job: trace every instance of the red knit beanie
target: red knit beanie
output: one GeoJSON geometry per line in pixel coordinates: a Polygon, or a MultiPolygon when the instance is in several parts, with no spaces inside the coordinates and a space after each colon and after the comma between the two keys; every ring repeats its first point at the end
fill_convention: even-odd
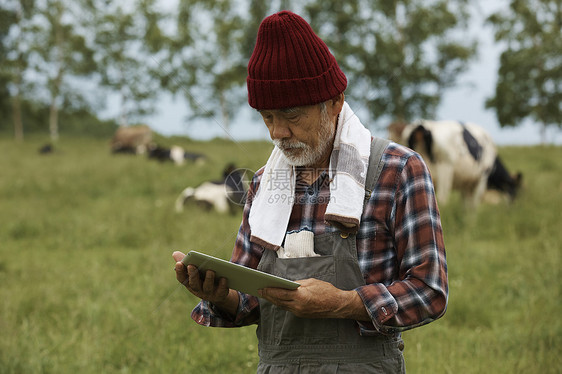
{"type": "Polygon", "coordinates": [[[317,104],[328,100],[338,95],[344,91],[347,85],[347,80],[327,46],[314,32],[309,24],[301,17],[289,11],[283,11],[265,18],[259,27],[256,44],[248,65],[247,85],[249,106],[259,110],[266,109],[278,109],[317,104]]]}

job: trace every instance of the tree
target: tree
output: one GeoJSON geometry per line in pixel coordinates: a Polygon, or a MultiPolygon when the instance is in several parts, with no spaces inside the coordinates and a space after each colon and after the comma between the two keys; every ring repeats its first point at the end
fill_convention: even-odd
{"type": "Polygon", "coordinates": [[[562,39],[561,35],[562,21],[562,3],[557,0],[511,0],[508,12],[495,13],[487,19],[495,28],[495,40],[505,43],[506,49],[501,53],[495,95],[487,100],[486,107],[494,109],[501,127],[516,126],[527,118],[542,124],[542,141],[546,141],[546,127],[554,125],[562,128],[562,39]]]}
{"type": "Polygon", "coordinates": [[[31,59],[34,69],[40,77],[46,77],[45,85],[48,91],[49,103],[49,130],[51,139],[55,141],[59,138],[58,123],[58,116],[60,107],[77,101],[79,106],[84,104],[83,93],[71,84],[69,77],[88,76],[95,70],[95,64],[93,58],[93,51],[88,47],[85,35],[87,31],[80,28],[81,20],[89,15],[83,13],[83,5],[82,1],[65,2],[58,0],[46,0],[38,4],[35,20],[35,38],[34,49],[35,55],[31,59]]]}
{"type": "Polygon", "coordinates": [[[195,117],[213,117],[229,136],[230,122],[243,105],[246,99],[245,83],[247,62],[253,50],[259,22],[265,17],[270,6],[265,2],[256,0],[246,1],[220,0],[180,0],[177,15],[178,30],[176,39],[171,43],[171,52],[170,70],[172,78],[168,79],[166,87],[174,93],[183,92],[195,117]]]}
{"type": "MultiPolygon", "coordinates": [[[[0,94],[6,99],[5,102],[11,102],[11,111],[13,120],[15,140],[23,141],[24,137],[24,127],[22,117],[22,108],[21,104],[23,97],[23,92],[30,91],[30,86],[24,78],[28,65],[28,59],[31,51],[30,38],[32,33],[31,24],[31,18],[33,14],[34,2],[29,0],[22,0],[18,1],[12,1],[0,9],[0,51],[2,56],[4,56],[0,72],[0,85],[4,91],[0,94]]],[[[2,108],[2,111],[7,111],[7,108],[2,108]]]]}
{"type": "Polygon", "coordinates": [[[343,2],[334,0],[308,1],[304,7],[312,26],[328,44],[348,78],[349,82],[346,92],[348,99],[367,109],[374,121],[380,123],[384,118],[406,121],[421,117],[434,117],[444,91],[454,85],[459,74],[465,70],[476,51],[476,42],[466,35],[465,29],[469,16],[467,0],[376,0],[372,1],[352,0],[343,2]]]}
{"type": "Polygon", "coordinates": [[[164,38],[159,26],[161,15],[153,9],[154,5],[154,0],[144,0],[125,3],[121,2],[108,3],[104,0],[97,1],[90,0],[90,8],[94,16],[91,27],[96,31],[94,41],[95,51],[95,58],[102,87],[108,88],[110,92],[117,92],[119,96],[119,125],[124,126],[128,125],[130,118],[137,118],[153,112],[155,99],[158,93],[159,86],[157,70],[158,65],[151,53],[158,53],[164,38]]]}
{"type": "Polygon", "coordinates": [[[185,57],[182,62],[180,68],[186,72],[187,85],[180,87],[189,103],[195,116],[220,118],[219,123],[228,134],[230,119],[234,109],[240,108],[240,88],[244,77],[242,61],[238,48],[239,44],[238,36],[241,30],[242,16],[237,13],[232,1],[216,0],[210,1],[182,0],[180,4],[182,11],[183,21],[189,24],[189,36],[182,47],[182,53],[185,57]]]}
{"type": "Polygon", "coordinates": [[[282,9],[291,9],[303,15],[331,49],[349,79],[347,98],[367,109],[374,119],[381,121],[387,118],[409,120],[419,117],[433,117],[444,90],[452,86],[475,53],[477,44],[465,35],[464,28],[469,18],[468,0],[374,0],[351,0],[343,2],[334,0],[319,0],[299,1],[283,0],[272,2],[241,0],[180,0],[178,11],[178,37],[173,45],[171,77],[167,82],[176,81],[172,92],[183,91],[196,115],[220,118],[222,126],[227,129],[231,118],[239,109],[245,99],[246,66],[254,45],[258,27],[264,17],[282,9]]]}

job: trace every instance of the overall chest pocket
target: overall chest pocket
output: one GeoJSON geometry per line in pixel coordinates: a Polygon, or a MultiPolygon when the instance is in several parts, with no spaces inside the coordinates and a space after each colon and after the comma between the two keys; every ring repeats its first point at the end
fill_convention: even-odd
{"type": "MultiPolygon", "coordinates": [[[[260,308],[261,318],[258,334],[261,334],[263,343],[277,345],[312,344],[328,344],[338,337],[338,330],[337,319],[316,319],[300,318],[289,312],[283,310],[260,298],[260,308]]],[[[330,255],[317,257],[305,258],[283,259],[276,258],[270,272],[275,275],[294,280],[313,278],[333,283],[335,279],[335,270],[334,257],[330,255]]]]}
{"type": "Polygon", "coordinates": [[[292,280],[304,279],[309,278],[314,278],[333,283],[335,279],[335,267],[334,256],[330,255],[324,255],[326,256],[299,258],[282,259],[276,258],[271,270],[272,274],[292,280]]]}

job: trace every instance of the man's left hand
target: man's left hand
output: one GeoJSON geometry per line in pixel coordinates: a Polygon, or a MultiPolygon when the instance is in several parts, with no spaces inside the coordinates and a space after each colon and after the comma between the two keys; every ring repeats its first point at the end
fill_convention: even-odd
{"type": "Polygon", "coordinates": [[[296,290],[290,290],[278,288],[265,288],[259,291],[260,296],[277,306],[292,313],[298,317],[305,318],[342,318],[369,321],[370,319],[363,303],[357,292],[353,291],[346,291],[336,288],[330,283],[316,279],[311,278],[297,281],[300,285],[296,290]]]}

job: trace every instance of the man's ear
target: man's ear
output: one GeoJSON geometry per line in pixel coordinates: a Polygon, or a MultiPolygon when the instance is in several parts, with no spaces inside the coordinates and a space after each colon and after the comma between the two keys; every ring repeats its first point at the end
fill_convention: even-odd
{"type": "Polygon", "coordinates": [[[329,108],[328,108],[331,113],[329,113],[333,116],[337,116],[341,111],[345,100],[345,96],[343,92],[337,96],[329,100],[329,108]]]}

